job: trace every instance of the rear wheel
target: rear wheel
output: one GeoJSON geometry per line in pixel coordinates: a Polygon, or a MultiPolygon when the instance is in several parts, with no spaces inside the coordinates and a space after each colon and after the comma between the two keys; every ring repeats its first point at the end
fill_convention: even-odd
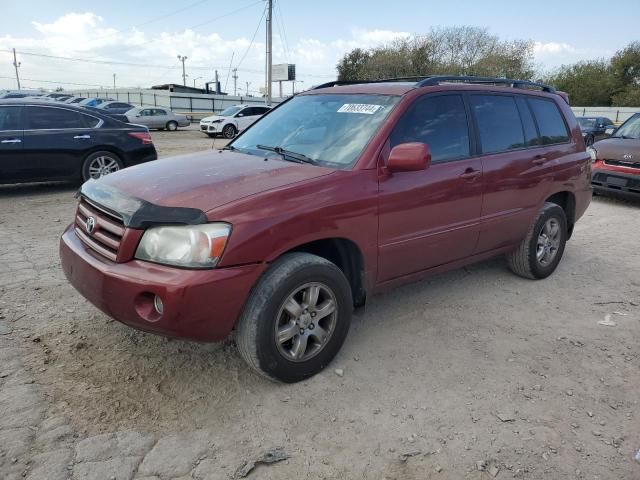
{"type": "Polygon", "coordinates": [[[166,129],[170,131],[176,131],[178,127],[178,123],[174,121],[168,121],[166,125],[166,129]]]}
{"type": "Polygon", "coordinates": [[[518,275],[526,278],[535,279],[546,278],[554,272],[562,257],[567,239],[567,220],[564,210],[557,204],[546,202],[538,214],[536,220],[517,250],[507,255],[508,264],[511,270],[518,275]]]}
{"type": "Polygon", "coordinates": [[[353,306],[350,285],[341,270],[334,264],[321,257],[305,253],[291,253],[283,256],[271,266],[255,286],[239,319],[235,334],[239,352],[251,368],[267,378],[289,383],[296,382],[312,376],[322,370],[334,357],[342,346],[349,328],[353,306]]]}
{"type": "Polygon", "coordinates": [[[97,179],[104,176],[124,168],[123,163],[117,155],[111,152],[105,151],[99,151],[91,154],[84,161],[82,169],[82,178],[85,182],[90,179],[97,179]]]}
{"type": "Polygon", "coordinates": [[[233,125],[229,124],[224,127],[222,132],[224,137],[228,139],[231,139],[235,137],[236,133],[236,129],[233,125]]]}

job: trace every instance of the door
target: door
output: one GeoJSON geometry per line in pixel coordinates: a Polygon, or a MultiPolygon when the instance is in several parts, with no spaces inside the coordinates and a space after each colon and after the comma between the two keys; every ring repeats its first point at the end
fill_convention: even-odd
{"type": "Polygon", "coordinates": [[[238,126],[238,130],[241,131],[245,129],[253,123],[257,118],[254,114],[254,107],[247,107],[236,114],[235,118],[237,122],[238,126]]]}
{"type": "Polygon", "coordinates": [[[26,106],[25,110],[24,155],[25,166],[30,172],[31,177],[41,179],[79,178],[82,162],[87,152],[96,142],[92,126],[97,126],[101,121],[95,117],[88,115],[81,114],[77,111],[53,106],[26,106]]]}
{"type": "Polygon", "coordinates": [[[153,125],[153,109],[149,108],[140,110],[136,113],[136,117],[133,123],[146,126],[152,129],[153,125]]]}
{"type": "Polygon", "coordinates": [[[477,251],[481,253],[520,242],[526,235],[541,203],[547,195],[553,180],[554,160],[565,154],[569,140],[568,131],[554,101],[545,99],[528,99],[523,96],[492,94],[471,94],[468,99],[478,134],[478,147],[483,162],[484,190],[481,228],[477,251]]]}
{"type": "Polygon", "coordinates": [[[5,183],[17,181],[23,179],[23,160],[22,156],[23,146],[23,133],[21,119],[21,115],[23,107],[19,105],[5,105],[0,107],[0,183],[5,183]]]}
{"type": "Polygon", "coordinates": [[[432,155],[432,166],[425,171],[398,172],[380,180],[379,217],[379,258],[378,281],[383,282],[458,260],[472,255],[478,239],[483,185],[481,159],[471,157],[471,140],[466,107],[462,96],[458,94],[430,95],[419,98],[399,120],[389,140],[389,148],[403,143],[420,142],[428,144],[432,155]]]}
{"type": "Polygon", "coordinates": [[[153,109],[153,120],[154,128],[165,128],[168,121],[174,119],[169,117],[167,111],[160,109],[153,109]]]}

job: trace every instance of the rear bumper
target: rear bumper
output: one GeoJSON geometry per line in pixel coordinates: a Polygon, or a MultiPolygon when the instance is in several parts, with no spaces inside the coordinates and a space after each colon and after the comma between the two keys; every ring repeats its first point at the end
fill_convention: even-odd
{"type": "Polygon", "coordinates": [[[131,327],[152,333],[201,341],[220,341],[229,335],[252,287],[262,272],[264,265],[255,265],[207,270],[191,270],[174,268],[135,260],[124,263],[114,263],[101,257],[84,246],[70,225],[60,239],[60,258],[65,275],[72,285],[87,299],[106,314],[131,327]],[[156,295],[162,299],[163,313],[158,315],[153,305],[153,300],[156,295]]]}
{"type": "Polygon", "coordinates": [[[640,199],[640,174],[637,175],[602,169],[593,170],[592,177],[592,185],[594,192],[605,195],[612,195],[640,199]]]}
{"type": "Polygon", "coordinates": [[[125,166],[127,167],[144,163],[151,161],[158,160],[157,152],[154,145],[147,145],[143,147],[127,153],[124,157],[125,166]]]}

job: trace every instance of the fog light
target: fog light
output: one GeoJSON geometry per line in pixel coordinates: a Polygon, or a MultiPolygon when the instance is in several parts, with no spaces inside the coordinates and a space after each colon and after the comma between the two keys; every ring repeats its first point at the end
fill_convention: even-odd
{"type": "Polygon", "coordinates": [[[161,315],[163,314],[163,303],[161,299],[157,294],[154,298],[154,307],[157,313],[161,315]]]}

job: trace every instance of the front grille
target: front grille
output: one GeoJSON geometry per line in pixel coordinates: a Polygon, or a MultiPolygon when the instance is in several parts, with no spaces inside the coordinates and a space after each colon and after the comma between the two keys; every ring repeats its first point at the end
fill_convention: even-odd
{"type": "Polygon", "coordinates": [[[75,233],[87,247],[112,261],[117,261],[118,253],[125,230],[124,224],[121,218],[114,214],[105,210],[82,197],[77,208],[75,223],[75,233]],[[93,223],[93,228],[89,228],[91,223],[93,223]],[[92,217],[93,221],[88,220],[92,217]]]}
{"type": "Polygon", "coordinates": [[[616,166],[635,169],[640,169],[640,163],[626,162],[622,161],[605,159],[603,162],[605,165],[616,166]]]}
{"type": "Polygon", "coordinates": [[[200,125],[202,131],[203,130],[207,130],[208,126],[209,125],[203,124],[200,125]]]}

